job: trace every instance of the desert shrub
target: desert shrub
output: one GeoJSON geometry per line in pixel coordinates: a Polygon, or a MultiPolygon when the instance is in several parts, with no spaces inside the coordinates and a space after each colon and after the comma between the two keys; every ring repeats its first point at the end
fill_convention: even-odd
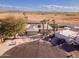
{"type": "Polygon", "coordinates": [[[26,27],[27,20],[23,18],[19,18],[15,19],[14,17],[8,17],[2,20],[0,20],[0,34],[1,34],[3,38],[11,37],[14,36],[15,38],[15,35],[20,33],[24,33],[26,30],[25,25],[26,27]]]}

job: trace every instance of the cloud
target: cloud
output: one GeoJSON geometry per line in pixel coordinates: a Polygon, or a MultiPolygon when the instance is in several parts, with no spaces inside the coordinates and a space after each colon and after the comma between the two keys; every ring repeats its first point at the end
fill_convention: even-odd
{"type": "Polygon", "coordinates": [[[48,11],[52,11],[65,12],[79,12],[79,6],[73,6],[61,5],[55,5],[51,4],[53,5],[44,5],[39,7],[42,9],[48,11]]]}
{"type": "Polygon", "coordinates": [[[57,5],[45,5],[41,7],[44,8],[59,8],[70,9],[79,9],[79,7],[77,6],[69,6],[57,5]]]}
{"type": "Polygon", "coordinates": [[[29,9],[29,7],[17,6],[6,5],[0,4],[0,7],[4,8],[8,8],[10,9],[13,8],[11,9],[15,8],[13,9],[24,10],[29,9]]]}
{"type": "Polygon", "coordinates": [[[5,10],[14,10],[27,11],[65,11],[70,12],[74,11],[72,12],[78,11],[79,13],[79,7],[77,6],[69,6],[57,5],[44,5],[35,7],[31,7],[25,6],[27,7],[22,6],[18,6],[6,5],[0,4],[0,11],[1,9],[3,10],[7,9],[5,10]]]}

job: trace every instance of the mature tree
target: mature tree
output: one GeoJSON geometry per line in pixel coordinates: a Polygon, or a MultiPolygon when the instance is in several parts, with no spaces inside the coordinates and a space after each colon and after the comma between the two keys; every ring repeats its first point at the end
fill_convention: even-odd
{"type": "Polygon", "coordinates": [[[53,24],[52,28],[53,26],[54,35],[55,33],[58,29],[58,23],[57,25],[55,20],[52,20],[53,22],[52,26],[53,24]]]}
{"type": "Polygon", "coordinates": [[[24,17],[26,14],[26,12],[23,12],[24,17]]]}
{"type": "Polygon", "coordinates": [[[47,22],[47,34],[49,29],[48,27],[49,23],[49,19],[45,22],[47,22]]]}
{"type": "Polygon", "coordinates": [[[46,22],[45,18],[44,20],[41,21],[43,28],[43,36],[44,34],[44,25],[46,22]]]}
{"type": "Polygon", "coordinates": [[[25,28],[27,21],[23,18],[19,18],[15,19],[14,17],[8,17],[2,20],[0,20],[0,33],[4,39],[5,38],[8,37],[6,38],[14,36],[15,38],[15,35],[21,33],[25,32],[25,28]]]}
{"type": "MultiPolygon", "coordinates": [[[[28,23],[28,16],[26,16],[26,12],[24,12],[22,13],[24,17],[27,21],[28,23]]],[[[27,31],[24,33],[27,34],[27,31]]]]}
{"type": "Polygon", "coordinates": [[[26,16],[26,12],[23,12],[24,18],[27,19],[29,18],[26,16]]]}

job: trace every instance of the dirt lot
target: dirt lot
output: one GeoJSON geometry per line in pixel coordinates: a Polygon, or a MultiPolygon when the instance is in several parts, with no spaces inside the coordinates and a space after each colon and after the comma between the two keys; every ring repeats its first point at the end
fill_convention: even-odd
{"type": "MultiPolygon", "coordinates": [[[[68,15],[70,16],[63,14],[56,14],[58,15],[52,14],[32,14],[26,13],[25,17],[26,15],[28,18],[28,22],[37,23],[39,23],[41,20],[46,19],[50,19],[50,24],[51,22],[51,20],[55,19],[56,21],[56,23],[64,24],[75,25],[79,25],[79,15],[68,15]]],[[[20,17],[24,17],[22,13],[0,13],[0,19],[11,16],[14,16],[16,18],[20,17]]]]}

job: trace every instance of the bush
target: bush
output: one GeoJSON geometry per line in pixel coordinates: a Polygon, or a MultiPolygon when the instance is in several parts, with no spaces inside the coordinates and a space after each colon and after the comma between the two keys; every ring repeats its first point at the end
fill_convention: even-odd
{"type": "Polygon", "coordinates": [[[15,19],[14,17],[8,17],[2,20],[0,20],[1,24],[0,22],[0,32],[3,37],[3,38],[10,37],[14,36],[15,38],[15,35],[20,33],[24,33],[26,29],[25,27],[27,23],[27,20],[23,18],[19,18],[15,19]]]}

